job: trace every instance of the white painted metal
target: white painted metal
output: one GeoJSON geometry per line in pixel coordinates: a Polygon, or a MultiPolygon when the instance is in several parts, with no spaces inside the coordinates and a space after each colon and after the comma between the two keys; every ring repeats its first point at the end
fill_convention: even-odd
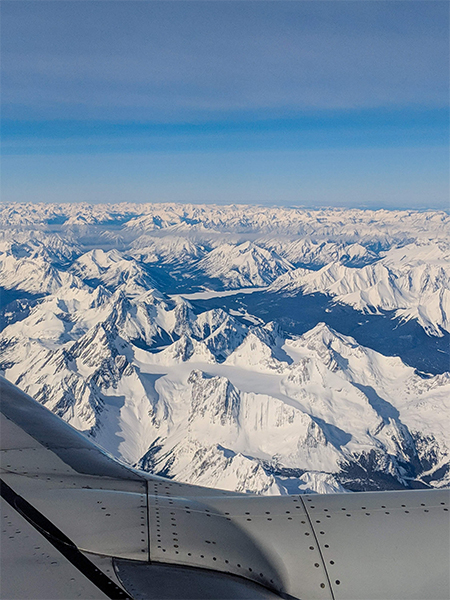
{"type": "MultiPolygon", "coordinates": [[[[42,446],[37,440],[28,434],[20,427],[7,418],[2,411],[1,420],[1,451],[14,450],[22,451],[31,448],[38,448],[42,446]]],[[[5,397],[5,393],[3,390],[0,397],[3,403],[5,397]]]]}
{"type": "Polygon", "coordinates": [[[1,498],[1,531],[2,535],[0,549],[0,597],[4,600],[38,600],[61,599],[73,600],[78,599],[90,600],[94,599],[98,600],[108,598],[83,575],[16,511],[1,498]]]}
{"type": "Polygon", "coordinates": [[[93,553],[138,560],[148,560],[148,535],[146,495],[127,492],[109,491],[94,489],[60,489],[27,494],[27,500],[75,543],[79,549],[93,553]]]}
{"type": "Polygon", "coordinates": [[[180,498],[169,496],[171,488],[159,482],[149,485],[149,500],[151,539],[151,560],[201,567],[242,576],[280,592],[284,592],[302,598],[319,599],[332,597],[318,546],[302,503],[298,497],[212,496],[193,498],[180,498]]]}
{"type": "Polygon", "coordinates": [[[182,498],[171,496],[172,488],[159,482],[149,486],[151,523],[151,556],[166,562],[211,568],[244,576],[299,598],[333,597],[337,600],[381,600],[388,599],[447,600],[450,596],[450,549],[449,490],[427,490],[285,497],[213,496],[182,498]],[[263,555],[272,577],[266,578],[263,565],[257,573],[263,555]],[[175,527],[176,535],[171,537],[171,527],[175,527]]]}
{"type": "Polygon", "coordinates": [[[427,600],[434,599],[447,600],[450,596],[450,527],[449,510],[450,490],[426,490],[336,495],[309,496],[304,499],[319,542],[336,600],[382,599],[386,598],[427,600]]]}
{"type": "Polygon", "coordinates": [[[151,538],[151,560],[153,561],[193,566],[236,574],[278,590],[284,588],[281,573],[254,541],[230,520],[220,515],[205,511],[205,507],[193,499],[187,505],[185,499],[164,499],[151,498],[150,520],[151,538]]]}

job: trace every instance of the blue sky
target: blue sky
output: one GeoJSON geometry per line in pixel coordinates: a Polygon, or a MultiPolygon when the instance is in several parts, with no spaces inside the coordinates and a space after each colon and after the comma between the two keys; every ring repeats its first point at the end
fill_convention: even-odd
{"type": "Polygon", "coordinates": [[[447,2],[403,0],[222,1],[82,0],[40,1],[2,0],[2,201],[163,201],[419,208],[448,208],[448,103],[449,22],[447,2]]]}

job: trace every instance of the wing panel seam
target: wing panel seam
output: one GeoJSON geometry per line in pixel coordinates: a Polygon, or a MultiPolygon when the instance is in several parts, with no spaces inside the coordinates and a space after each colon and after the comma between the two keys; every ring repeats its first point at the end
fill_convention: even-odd
{"type": "Polygon", "coordinates": [[[333,600],[335,600],[335,597],[333,589],[326,564],[324,558],[319,540],[316,534],[316,532],[306,504],[300,495],[299,497],[310,525],[318,550],[324,569],[331,595],[333,600]]]}

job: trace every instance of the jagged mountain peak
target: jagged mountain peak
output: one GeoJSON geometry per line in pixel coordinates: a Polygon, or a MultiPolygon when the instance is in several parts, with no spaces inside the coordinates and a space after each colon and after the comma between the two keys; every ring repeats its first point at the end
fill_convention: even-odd
{"type": "Polygon", "coordinates": [[[39,253],[32,257],[27,257],[17,258],[10,254],[0,254],[0,286],[9,289],[16,289],[39,294],[50,294],[55,292],[60,288],[64,286],[68,286],[72,288],[81,288],[85,287],[81,280],[74,275],[61,270],[49,263],[46,257],[39,253]]]}
{"type": "Polygon", "coordinates": [[[197,270],[211,277],[219,279],[225,287],[266,286],[283,273],[293,268],[291,264],[273,251],[262,248],[249,241],[234,245],[227,243],[219,245],[197,264],[197,270]]]}
{"type": "Polygon", "coordinates": [[[93,291],[91,296],[91,300],[88,306],[90,308],[97,308],[103,305],[107,302],[111,302],[112,294],[103,286],[98,284],[93,291]]]}
{"type": "Polygon", "coordinates": [[[334,341],[338,341],[343,342],[351,346],[358,346],[357,342],[349,336],[344,336],[324,322],[320,322],[302,336],[302,339],[309,343],[313,343],[316,341],[329,345],[334,341]]]}
{"type": "Polygon", "coordinates": [[[193,339],[187,335],[183,334],[178,340],[156,354],[155,357],[160,364],[164,364],[183,363],[189,361],[197,361],[211,363],[216,362],[215,358],[208,348],[205,343],[193,339]]]}
{"type": "Polygon", "coordinates": [[[420,259],[421,253],[420,249],[417,258],[414,254],[415,244],[412,249],[407,246],[387,252],[383,259],[356,269],[337,262],[324,266],[317,271],[303,268],[299,268],[278,277],[268,288],[268,292],[289,295],[322,293],[334,297],[340,302],[351,306],[363,312],[396,311],[397,316],[407,320],[414,317],[429,335],[442,336],[442,330],[450,331],[450,323],[448,316],[450,309],[450,275],[447,258],[449,253],[426,248],[422,253],[426,261],[420,259]]]}
{"type": "Polygon", "coordinates": [[[183,460],[183,450],[175,445],[172,451],[155,461],[159,473],[169,476],[173,473],[180,473],[179,477],[185,481],[195,481],[201,485],[245,493],[252,493],[270,495],[277,495],[282,493],[282,488],[277,482],[275,477],[266,471],[259,462],[256,462],[242,453],[234,451],[216,443],[201,445],[192,441],[185,445],[184,449],[189,457],[189,461],[183,460]]]}
{"type": "Polygon", "coordinates": [[[140,295],[135,298],[135,302],[142,304],[151,305],[162,305],[167,309],[167,304],[168,298],[159,290],[155,288],[150,289],[145,291],[140,295]]]}
{"type": "Polygon", "coordinates": [[[314,355],[320,358],[321,362],[333,371],[339,371],[349,378],[357,377],[361,382],[386,381],[407,381],[410,377],[415,377],[413,368],[405,365],[399,357],[389,357],[358,344],[354,338],[339,333],[325,323],[319,323],[312,329],[296,339],[287,341],[287,352],[290,348],[297,351],[303,349],[303,355],[308,352],[311,359],[314,355]]]}
{"type": "Polygon", "coordinates": [[[73,260],[82,253],[82,249],[72,236],[62,237],[58,234],[39,231],[16,230],[9,228],[8,232],[0,232],[0,251],[13,255],[17,259],[39,254],[53,264],[59,265],[64,264],[73,260]]]}
{"type": "Polygon", "coordinates": [[[228,356],[225,361],[225,365],[233,365],[248,369],[248,368],[260,371],[275,371],[282,372],[286,365],[276,358],[273,349],[270,344],[265,341],[259,330],[250,330],[245,337],[241,344],[232,352],[228,356]]]}
{"type": "Polygon", "coordinates": [[[159,262],[171,264],[178,264],[195,261],[203,257],[205,253],[204,249],[201,245],[194,243],[191,239],[178,235],[167,235],[163,237],[156,237],[145,234],[140,236],[132,243],[130,253],[133,256],[138,257],[146,263],[154,263],[159,262]]]}
{"type": "Polygon", "coordinates": [[[124,259],[120,252],[115,249],[113,249],[106,251],[100,248],[96,248],[88,251],[79,257],[72,265],[72,270],[81,276],[93,278],[98,278],[112,265],[116,264],[124,259]]]}
{"type": "Polygon", "coordinates": [[[115,291],[120,287],[127,295],[132,297],[146,292],[150,288],[156,288],[154,281],[142,266],[132,258],[125,256],[115,248],[106,252],[102,249],[95,249],[87,252],[77,259],[70,268],[71,271],[84,280],[91,283],[93,281],[100,282],[110,290],[115,291]]]}
{"type": "Polygon", "coordinates": [[[202,331],[205,327],[207,331],[207,335],[213,331],[219,326],[226,322],[231,321],[229,320],[236,321],[226,311],[221,308],[213,308],[213,309],[205,311],[199,314],[196,318],[196,324],[202,331]]]}
{"type": "Polygon", "coordinates": [[[74,358],[79,358],[89,366],[96,366],[96,361],[104,357],[108,359],[111,355],[113,359],[118,353],[116,345],[117,330],[111,319],[107,321],[98,323],[77,340],[73,345],[71,349],[71,353],[74,358]]]}
{"type": "Polygon", "coordinates": [[[238,391],[234,387],[227,378],[218,376],[208,377],[202,372],[198,370],[193,370],[189,376],[188,381],[192,386],[191,403],[188,421],[191,427],[193,422],[201,420],[207,426],[216,426],[237,425],[239,417],[240,400],[238,391]]]}
{"type": "Polygon", "coordinates": [[[271,321],[262,325],[250,326],[249,331],[258,337],[262,341],[269,346],[273,348],[283,343],[285,339],[279,324],[273,321],[271,321]]]}
{"type": "Polygon", "coordinates": [[[309,237],[295,238],[278,238],[266,238],[260,241],[261,245],[276,251],[280,255],[297,267],[303,266],[320,267],[336,262],[351,266],[363,266],[377,259],[377,255],[360,243],[356,242],[351,243],[314,240],[309,237]]]}

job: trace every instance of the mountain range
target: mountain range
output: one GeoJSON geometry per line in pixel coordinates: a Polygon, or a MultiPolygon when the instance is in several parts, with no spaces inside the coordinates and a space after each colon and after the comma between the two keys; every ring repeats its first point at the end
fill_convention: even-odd
{"type": "Polygon", "coordinates": [[[407,323],[415,323],[427,340],[448,342],[450,329],[449,217],[443,212],[319,210],[233,206],[28,204],[3,206],[0,212],[0,290],[0,366],[2,374],[118,458],[137,467],[190,483],[261,494],[275,494],[448,486],[450,482],[449,429],[450,367],[426,373],[416,368],[403,356],[391,356],[358,340],[358,319],[374,319],[388,313],[398,336],[407,323]],[[329,298],[329,312],[345,305],[355,313],[355,335],[347,335],[320,320],[299,335],[270,313],[274,300],[315,301],[318,296],[329,298]],[[243,298],[256,292],[267,304],[266,316],[218,305],[221,298],[243,298]],[[197,298],[207,298],[211,306],[206,309],[197,298]]]}

